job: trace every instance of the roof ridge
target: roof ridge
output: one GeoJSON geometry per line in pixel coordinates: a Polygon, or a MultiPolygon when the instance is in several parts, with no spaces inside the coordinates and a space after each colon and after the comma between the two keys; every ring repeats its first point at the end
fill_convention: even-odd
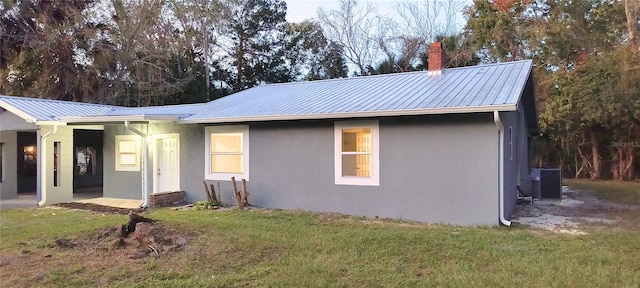
{"type": "Polygon", "coordinates": [[[527,83],[533,60],[520,60],[447,69],[448,71],[439,76],[427,76],[426,71],[418,71],[361,77],[263,85],[235,93],[208,103],[213,109],[201,109],[190,116],[183,119],[183,123],[214,123],[306,119],[325,117],[347,118],[388,115],[403,115],[408,110],[418,113],[448,113],[447,111],[483,112],[502,109],[510,110],[518,104],[520,95],[516,95],[527,83]],[[296,84],[300,86],[282,86],[296,84]],[[361,78],[364,81],[353,81],[361,78]],[[467,94],[458,95],[463,92],[467,94]]]}
{"type": "MultiPolygon", "coordinates": [[[[210,102],[210,101],[208,102],[189,103],[173,104],[156,105],[148,106],[138,106],[134,107],[120,106],[112,106],[121,109],[134,109],[147,108],[149,109],[163,107],[170,107],[181,106],[196,105],[198,106],[206,104],[210,102]]],[[[211,101],[215,101],[216,99],[212,100],[211,101]]]]}
{"type": "Polygon", "coordinates": [[[65,103],[72,103],[77,105],[98,106],[113,108],[121,108],[124,106],[111,105],[105,104],[91,103],[74,101],[62,100],[55,99],[37,98],[34,97],[16,96],[0,95],[0,99],[4,98],[17,99],[15,100],[26,101],[35,101],[44,102],[65,103]]]}
{"type": "MultiPolygon", "coordinates": [[[[406,76],[404,75],[424,73],[428,70],[421,70],[419,71],[410,71],[406,72],[394,73],[371,75],[364,75],[352,77],[340,78],[325,79],[317,80],[309,80],[294,82],[272,83],[261,85],[256,86],[252,88],[258,87],[271,86],[294,85],[300,84],[317,83],[337,81],[342,81],[377,78],[383,77],[406,76]]],[[[524,60],[510,61],[467,66],[450,68],[446,68],[445,71],[483,68],[488,66],[511,65],[524,62],[532,62],[532,59],[526,59],[524,60]]],[[[249,88],[238,92],[245,91],[251,89],[249,88]]]]}

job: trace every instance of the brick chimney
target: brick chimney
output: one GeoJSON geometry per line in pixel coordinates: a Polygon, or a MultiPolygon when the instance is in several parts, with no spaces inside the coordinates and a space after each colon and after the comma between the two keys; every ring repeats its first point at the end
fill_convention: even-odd
{"type": "Polygon", "coordinates": [[[442,42],[435,42],[430,45],[428,57],[428,75],[438,75],[442,74],[447,62],[445,53],[442,47],[442,42]]]}

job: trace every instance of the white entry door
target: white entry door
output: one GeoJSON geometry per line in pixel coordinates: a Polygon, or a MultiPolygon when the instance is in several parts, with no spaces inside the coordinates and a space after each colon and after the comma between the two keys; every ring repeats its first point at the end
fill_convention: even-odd
{"type": "Polygon", "coordinates": [[[156,170],[156,188],[154,192],[159,192],[176,191],[180,190],[179,183],[180,172],[179,161],[179,138],[177,134],[171,134],[156,139],[156,165],[154,165],[156,170]]]}

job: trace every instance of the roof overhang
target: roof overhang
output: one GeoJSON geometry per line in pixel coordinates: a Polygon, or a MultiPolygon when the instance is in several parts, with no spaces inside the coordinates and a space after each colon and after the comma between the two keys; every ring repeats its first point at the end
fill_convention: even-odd
{"type": "Polygon", "coordinates": [[[38,120],[37,118],[10,104],[2,100],[0,100],[0,108],[2,108],[11,113],[23,119],[28,123],[36,124],[38,120]]]}
{"type": "Polygon", "coordinates": [[[68,124],[96,124],[117,123],[126,121],[135,122],[167,122],[176,121],[180,119],[183,115],[170,115],[143,114],[139,115],[112,115],[90,116],[78,116],[60,117],[59,120],[68,124]]]}
{"type": "Polygon", "coordinates": [[[191,119],[179,120],[178,122],[182,124],[213,123],[257,122],[266,121],[306,120],[317,119],[364,118],[398,116],[432,115],[445,114],[455,114],[476,113],[500,111],[513,111],[517,110],[516,104],[505,104],[503,105],[472,106],[464,107],[451,107],[437,108],[402,110],[379,111],[363,112],[324,113],[312,114],[280,115],[249,116],[247,117],[231,117],[227,118],[221,117],[217,117],[197,119],[191,119]]]}

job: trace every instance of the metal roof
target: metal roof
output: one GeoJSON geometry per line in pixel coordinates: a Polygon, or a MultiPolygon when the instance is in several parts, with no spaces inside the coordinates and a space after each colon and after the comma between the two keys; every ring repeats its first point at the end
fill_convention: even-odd
{"type": "Polygon", "coordinates": [[[76,116],[60,117],[60,120],[69,123],[97,123],[101,122],[105,123],[110,122],[122,122],[126,120],[131,121],[175,121],[193,114],[193,111],[206,103],[196,103],[194,104],[166,105],[162,106],[130,107],[116,107],[108,111],[102,115],[86,116],[76,116]]]}
{"type": "Polygon", "coordinates": [[[28,122],[33,123],[44,121],[57,121],[60,117],[71,116],[85,116],[102,115],[111,110],[119,107],[105,105],[76,102],[54,100],[34,98],[7,96],[0,95],[0,106],[22,118],[28,122]]]}
{"type": "Polygon", "coordinates": [[[2,107],[31,123],[55,121],[72,122],[85,122],[89,120],[92,122],[104,122],[129,120],[144,121],[157,119],[166,120],[174,120],[191,115],[194,108],[203,105],[203,103],[193,104],[172,105],[141,107],[125,107],[86,103],[55,100],[23,97],[7,96],[0,95],[0,107],[2,107]]]}
{"type": "Polygon", "coordinates": [[[532,60],[447,69],[440,75],[429,75],[424,71],[328,80],[263,85],[239,92],[207,103],[142,107],[135,108],[0,95],[0,106],[32,123],[52,121],[75,122],[105,122],[131,120],[136,121],[160,120],[177,121],[184,123],[215,123],[257,121],[388,116],[405,115],[463,113],[515,110],[532,71],[532,60]]]}
{"type": "Polygon", "coordinates": [[[532,70],[532,60],[447,69],[440,75],[428,75],[425,71],[328,80],[264,85],[245,90],[194,108],[195,114],[182,118],[181,123],[200,123],[333,118],[388,116],[399,115],[459,113],[515,110],[518,102],[532,70]]]}
{"type": "Polygon", "coordinates": [[[194,104],[190,104],[168,105],[158,106],[136,107],[117,107],[117,109],[112,110],[105,114],[110,116],[121,115],[176,115],[187,116],[191,114],[200,107],[207,103],[196,103],[194,104]]]}

